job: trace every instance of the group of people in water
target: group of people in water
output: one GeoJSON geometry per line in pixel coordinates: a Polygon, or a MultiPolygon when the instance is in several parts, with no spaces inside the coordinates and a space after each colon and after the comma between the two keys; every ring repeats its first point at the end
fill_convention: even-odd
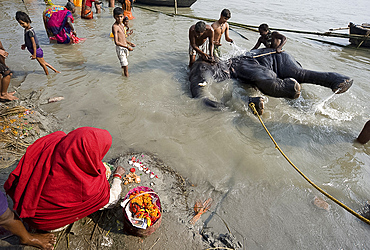
{"type": "MultiPolygon", "coordinates": [[[[6,192],[13,200],[16,214],[8,208],[7,198],[4,193],[0,192],[0,225],[21,238],[19,242],[45,249],[52,249],[55,242],[55,237],[51,232],[62,228],[98,210],[111,207],[120,199],[122,176],[126,171],[121,167],[117,167],[113,175],[113,182],[111,188],[108,181],[110,169],[102,161],[111,146],[112,138],[108,131],[102,129],[83,127],[66,134],[61,131],[56,132],[39,139],[29,147],[14,171],[10,175],[4,186],[6,192]],[[20,219],[21,218],[35,229],[49,232],[45,234],[29,234],[20,219]]],[[[220,18],[211,25],[206,24],[201,20],[189,28],[189,68],[195,61],[197,56],[207,61],[214,62],[214,57],[221,57],[221,38],[224,33],[226,42],[234,43],[230,37],[228,21],[231,17],[231,13],[227,8],[221,11],[220,18]]],[[[65,8],[55,7],[44,11],[44,23],[50,37],[54,37],[60,43],[70,43],[78,40],[77,35],[72,23],[75,9],[73,3],[69,1],[65,8]]],[[[112,27],[112,34],[116,46],[116,50],[124,75],[128,77],[128,68],[127,55],[135,45],[126,39],[129,18],[122,7],[118,7],[113,10],[114,23],[112,27]]],[[[25,42],[21,49],[26,49],[31,53],[31,59],[36,59],[48,75],[48,67],[57,73],[58,71],[43,59],[43,53],[31,24],[31,20],[26,13],[18,11],[15,18],[25,30],[24,34],[25,42]]],[[[276,49],[277,54],[281,52],[287,38],[278,32],[271,32],[267,24],[260,24],[259,29],[260,36],[253,49],[258,49],[262,43],[268,48],[276,49]]],[[[8,55],[0,41],[1,101],[9,101],[17,99],[14,94],[6,92],[10,82],[11,72],[5,63],[5,59],[8,55]]],[[[93,0],[83,0],[81,17],[86,18],[92,18],[91,9],[93,0]]],[[[370,140],[370,120],[365,126],[357,140],[364,144],[370,140]]],[[[99,11],[99,2],[95,2],[96,11],[99,11]]],[[[132,7],[132,1],[125,0],[125,7],[128,1],[132,7]]],[[[114,0],[110,0],[110,4],[114,4],[114,0]]]]}
{"type": "MultiPolygon", "coordinates": [[[[189,68],[191,68],[196,59],[200,58],[205,61],[211,62],[211,63],[215,61],[215,57],[218,58],[222,55],[220,49],[222,44],[220,42],[223,34],[225,34],[225,40],[228,42],[233,43],[233,39],[230,38],[229,31],[229,25],[227,22],[231,17],[231,12],[227,9],[223,9],[220,15],[220,18],[211,25],[207,25],[204,21],[199,21],[189,28],[189,68]]],[[[252,50],[257,49],[263,44],[267,48],[271,48],[276,50],[276,53],[281,53],[283,47],[286,43],[287,39],[284,35],[276,31],[272,32],[267,24],[263,23],[259,27],[258,29],[260,36],[252,50]]],[[[366,144],[370,139],[370,119],[363,128],[357,139],[361,144],[366,144]]]]}
{"type": "MultiPolygon", "coordinates": [[[[48,36],[51,42],[56,41],[57,43],[64,44],[78,43],[85,40],[77,37],[77,33],[73,25],[74,19],[73,15],[77,9],[72,1],[73,0],[69,0],[65,6],[54,5],[51,0],[45,0],[46,8],[43,12],[43,21],[48,36]]],[[[128,63],[127,59],[128,55],[128,51],[132,51],[132,48],[136,46],[126,39],[133,31],[128,32],[129,28],[128,21],[134,18],[131,11],[134,0],[117,0],[122,4],[122,8],[118,7],[114,10],[114,17],[116,21],[112,28],[112,36],[116,45],[116,50],[122,69],[124,75],[128,77],[128,71],[127,69],[128,63]]],[[[52,65],[45,61],[44,57],[44,53],[37,38],[35,31],[31,25],[32,21],[28,14],[22,11],[17,11],[15,17],[21,27],[24,28],[24,43],[21,47],[22,51],[26,49],[31,53],[30,59],[38,61],[47,76],[49,74],[48,67],[57,73],[61,72],[55,69],[52,65]]],[[[5,49],[0,41],[0,76],[1,83],[0,87],[1,91],[0,101],[11,101],[19,99],[13,95],[16,92],[8,92],[12,72],[6,64],[5,59],[9,54],[5,49]]],[[[101,12],[100,6],[102,2],[91,0],[83,0],[81,10],[81,18],[89,19],[93,18],[92,11],[92,5],[94,2],[97,14],[101,12]]],[[[115,0],[110,0],[109,4],[114,6],[115,0]]]]}
{"type": "MultiPolygon", "coordinates": [[[[221,44],[220,42],[223,34],[225,34],[225,40],[228,42],[233,43],[233,39],[230,38],[229,33],[229,25],[227,22],[231,17],[231,12],[227,9],[223,9],[220,14],[220,18],[211,25],[207,25],[204,21],[200,21],[193,25],[189,29],[189,54],[190,58],[189,63],[189,67],[191,67],[195,61],[197,57],[201,57],[203,60],[213,62],[215,57],[219,58],[221,55],[221,44]]],[[[267,24],[263,23],[258,28],[260,35],[256,44],[252,49],[258,49],[262,43],[267,48],[276,49],[277,54],[281,52],[283,47],[287,40],[285,36],[275,31],[271,32],[267,24]]]]}

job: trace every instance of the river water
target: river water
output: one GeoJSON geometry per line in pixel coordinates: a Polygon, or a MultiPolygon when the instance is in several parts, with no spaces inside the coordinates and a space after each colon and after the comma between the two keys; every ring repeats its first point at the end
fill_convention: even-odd
{"type": "MultiPolygon", "coordinates": [[[[300,176],[278,152],[257,119],[246,107],[245,95],[262,95],[254,90],[244,88],[232,80],[212,84],[209,89],[215,97],[225,102],[228,108],[223,111],[211,111],[198,100],[190,98],[187,76],[188,29],[196,20],[180,17],[173,17],[137,8],[133,12],[136,19],[130,22],[134,33],[129,39],[138,46],[129,56],[129,79],[122,77],[113,41],[109,36],[113,22],[112,9],[107,8],[92,20],[75,19],[75,27],[79,37],[87,38],[85,42],[74,46],[49,44],[42,22],[41,14],[45,6],[42,0],[0,0],[0,38],[9,55],[7,63],[15,73],[10,86],[20,87],[20,93],[27,93],[33,90],[42,91],[41,99],[63,95],[66,100],[42,106],[44,110],[57,116],[61,121],[64,132],[83,126],[92,126],[106,129],[113,135],[113,144],[106,159],[128,151],[152,152],[196,185],[193,196],[203,199],[214,198],[213,210],[226,221],[234,235],[249,249],[370,249],[369,235],[370,227],[322,195],[300,176]],[[29,52],[20,50],[23,39],[23,31],[14,18],[16,10],[27,11],[32,20],[46,60],[63,73],[45,76],[37,62],[29,60],[29,52]],[[330,205],[329,212],[313,205],[314,196],[323,197],[330,205]]],[[[345,94],[333,95],[330,89],[303,83],[301,97],[295,100],[267,97],[262,119],[281,148],[299,169],[320,187],[356,211],[370,198],[370,144],[363,145],[353,142],[369,117],[370,86],[370,50],[338,47],[310,40],[296,33],[284,33],[289,40],[283,48],[291,54],[307,69],[338,72],[354,78],[354,85],[345,94]]],[[[180,9],[178,13],[217,19],[222,8],[229,8],[233,14],[230,21],[253,25],[267,22],[271,27],[324,32],[331,28],[346,27],[350,21],[357,23],[369,22],[367,1],[359,0],[350,2],[341,0],[318,1],[288,0],[277,1],[235,0],[229,1],[199,0],[190,8],[180,9]]],[[[250,39],[246,40],[234,32],[229,33],[236,43],[234,47],[223,40],[223,52],[227,55],[252,48],[258,37],[258,33],[238,28],[233,29],[250,39]]],[[[210,216],[206,222],[216,233],[226,233],[227,229],[218,217],[210,216]]],[[[347,39],[327,39],[342,44],[348,44],[347,39]]],[[[173,8],[159,7],[160,11],[173,12],[173,8]]],[[[56,0],[55,3],[65,5],[64,1],[56,0]]]]}

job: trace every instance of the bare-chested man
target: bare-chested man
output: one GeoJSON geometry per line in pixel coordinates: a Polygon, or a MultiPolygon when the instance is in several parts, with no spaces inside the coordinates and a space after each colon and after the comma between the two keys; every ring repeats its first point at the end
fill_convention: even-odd
{"type": "Polygon", "coordinates": [[[212,24],[212,28],[214,29],[214,56],[216,57],[220,57],[221,55],[220,51],[221,49],[220,45],[221,46],[222,44],[220,43],[223,33],[225,33],[225,40],[232,43],[233,41],[229,36],[229,25],[227,22],[231,17],[231,12],[227,9],[223,9],[220,16],[219,20],[218,20],[212,24]]]}
{"type": "Polygon", "coordinates": [[[191,26],[189,30],[189,57],[190,55],[189,67],[191,67],[195,61],[197,53],[203,60],[214,61],[213,56],[213,47],[214,33],[213,29],[210,25],[206,25],[203,21],[199,21],[194,25],[191,26]]]}
{"type": "Polygon", "coordinates": [[[264,44],[266,48],[272,48],[276,49],[276,52],[279,53],[282,51],[282,47],[283,47],[287,40],[287,38],[283,35],[275,31],[271,32],[267,24],[261,24],[259,27],[259,32],[261,36],[259,38],[256,44],[252,49],[258,49],[261,44],[264,44]]]}

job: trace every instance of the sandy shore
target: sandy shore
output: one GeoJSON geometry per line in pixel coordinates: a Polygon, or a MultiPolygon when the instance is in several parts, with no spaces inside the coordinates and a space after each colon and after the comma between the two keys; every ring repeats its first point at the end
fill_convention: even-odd
{"type": "MultiPolygon", "coordinates": [[[[55,249],[167,249],[217,249],[237,249],[243,246],[230,234],[216,235],[210,230],[205,228],[202,220],[207,219],[207,211],[195,225],[191,225],[189,221],[194,215],[193,207],[197,199],[192,192],[197,186],[190,183],[182,176],[151,153],[122,152],[122,154],[107,161],[114,167],[120,166],[124,167],[127,174],[133,166],[128,163],[134,156],[146,166],[159,178],[149,178],[150,174],[136,169],[136,173],[141,177],[141,184],[131,183],[122,187],[121,199],[114,208],[99,211],[83,219],[76,222],[61,232],[55,233],[59,240],[55,249]],[[150,187],[159,195],[162,208],[162,219],[161,224],[155,232],[144,238],[130,235],[123,227],[123,211],[120,203],[128,191],[138,186],[145,186],[150,187]]],[[[32,127],[22,141],[29,144],[45,135],[58,130],[63,130],[63,126],[59,122],[57,117],[47,114],[41,109],[38,93],[33,91],[21,100],[8,103],[0,103],[0,109],[17,107],[21,106],[26,108],[28,113],[17,122],[22,123],[27,128],[32,127]]],[[[22,148],[9,148],[2,151],[1,174],[0,183],[2,187],[8,175],[16,166],[22,155],[22,148]]],[[[16,249],[20,248],[18,237],[3,234],[0,244],[0,249],[16,249]]],[[[23,249],[33,249],[31,246],[23,249]]]]}

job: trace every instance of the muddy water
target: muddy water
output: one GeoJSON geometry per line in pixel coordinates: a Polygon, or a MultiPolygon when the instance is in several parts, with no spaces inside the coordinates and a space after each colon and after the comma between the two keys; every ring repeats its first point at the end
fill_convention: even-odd
{"type": "MultiPolygon", "coordinates": [[[[258,96],[262,93],[242,87],[232,80],[212,84],[209,89],[215,97],[226,103],[228,109],[221,112],[210,111],[197,100],[190,98],[187,77],[188,49],[187,30],[196,21],[180,17],[172,17],[135,8],[134,13],[136,19],[130,22],[135,33],[130,38],[137,46],[129,57],[129,79],[122,77],[113,41],[108,37],[113,23],[112,9],[107,8],[92,20],[75,19],[75,26],[79,37],[87,38],[84,43],[72,46],[49,44],[40,16],[45,6],[41,0],[10,1],[2,0],[0,4],[3,13],[0,17],[1,41],[10,54],[7,63],[16,73],[10,85],[20,88],[19,92],[42,91],[41,99],[63,95],[66,100],[42,106],[44,110],[61,118],[63,130],[67,132],[82,125],[108,129],[113,137],[113,145],[107,156],[109,158],[130,150],[154,152],[169,165],[198,185],[193,196],[205,199],[212,196],[215,201],[213,208],[228,224],[235,236],[250,249],[300,249],[304,248],[325,249],[361,249],[370,247],[368,237],[370,228],[329,200],[330,212],[313,206],[314,196],[322,196],[297,173],[277,151],[258,121],[246,107],[245,99],[247,95],[258,96]],[[27,11],[33,21],[33,25],[45,54],[44,59],[63,73],[46,76],[37,62],[29,61],[29,53],[19,49],[23,41],[23,30],[14,19],[16,10],[27,11]]],[[[296,101],[266,97],[266,111],[262,117],[273,136],[285,153],[310,179],[350,207],[357,211],[370,196],[370,172],[369,145],[360,145],[353,142],[369,117],[370,50],[345,48],[314,42],[294,33],[283,33],[289,38],[284,50],[292,54],[304,67],[312,70],[335,71],[353,77],[354,84],[347,93],[334,96],[330,89],[308,84],[302,85],[302,95],[296,101]]],[[[229,1],[226,7],[223,1],[199,0],[191,8],[181,9],[180,13],[213,18],[217,18],[222,8],[227,7],[232,11],[232,21],[255,25],[266,22],[272,27],[316,31],[326,31],[330,28],[346,27],[350,20],[356,23],[369,22],[365,2],[361,0],[349,6],[347,1],[272,1],[268,6],[266,1],[229,1]]],[[[230,34],[236,44],[235,48],[224,41],[223,52],[227,54],[252,48],[258,35],[250,31],[234,28],[250,40],[245,40],[231,30],[230,34]]],[[[210,216],[206,222],[217,233],[227,233],[226,228],[217,216],[210,216]]],[[[344,39],[332,39],[341,44],[349,43],[344,39]]],[[[172,11],[172,8],[156,8],[162,11],[172,11]]],[[[57,0],[57,4],[65,3],[57,0]]]]}

